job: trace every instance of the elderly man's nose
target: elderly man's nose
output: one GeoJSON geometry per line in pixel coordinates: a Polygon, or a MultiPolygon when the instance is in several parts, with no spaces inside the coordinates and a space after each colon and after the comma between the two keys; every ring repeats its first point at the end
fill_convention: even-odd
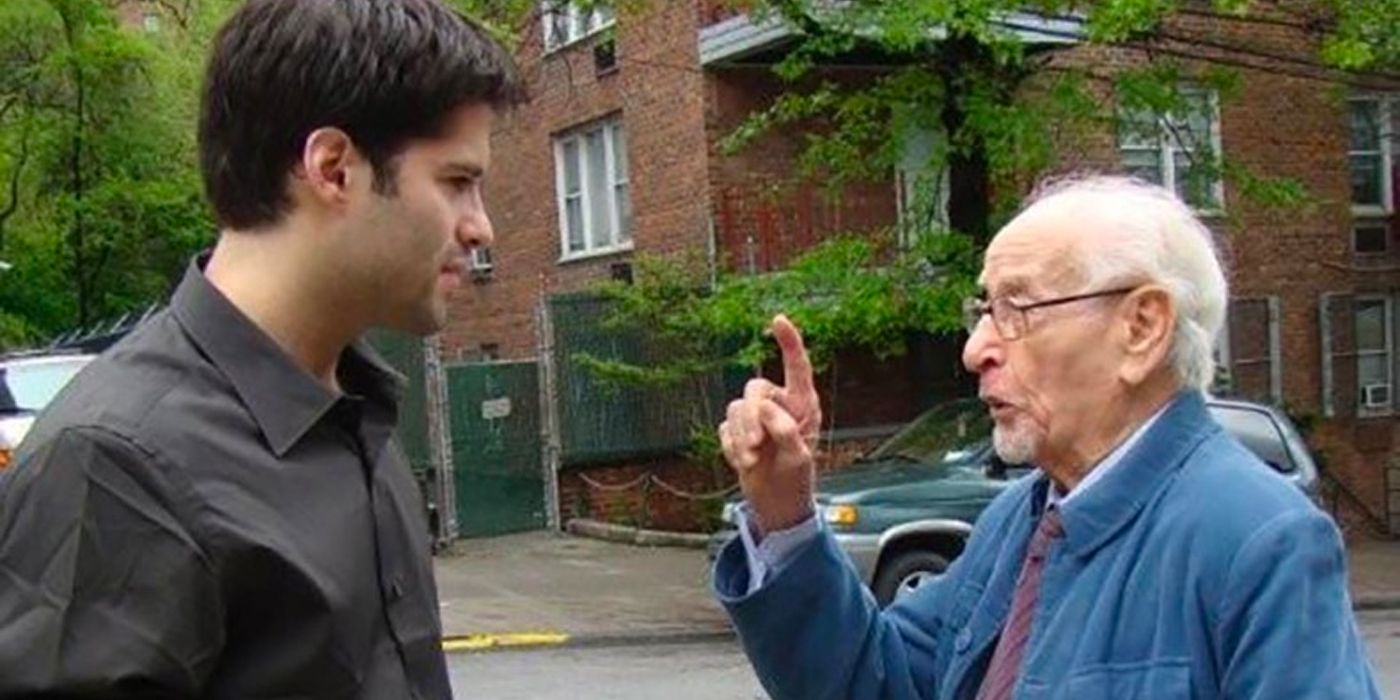
{"type": "Polygon", "coordinates": [[[989,316],[984,315],[975,324],[963,350],[963,362],[966,369],[971,372],[980,373],[990,364],[996,362],[998,357],[999,337],[989,316]]]}

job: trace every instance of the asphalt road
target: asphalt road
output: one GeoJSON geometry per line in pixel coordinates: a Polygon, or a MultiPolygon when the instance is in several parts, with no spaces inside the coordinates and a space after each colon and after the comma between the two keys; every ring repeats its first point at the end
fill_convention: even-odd
{"type": "MultiPolygon", "coordinates": [[[[453,685],[457,699],[523,700],[752,700],[766,698],[736,644],[729,641],[700,644],[634,646],[454,654],[449,657],[453,685]]],[[[1380,684],[1382,699],[1400,700],[1400,611],[1374,611],[1359,614],[1362,631],[1380,684]]]]}

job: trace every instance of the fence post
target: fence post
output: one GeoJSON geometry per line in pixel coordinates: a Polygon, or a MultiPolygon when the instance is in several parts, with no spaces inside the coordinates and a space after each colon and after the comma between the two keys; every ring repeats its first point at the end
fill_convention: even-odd
{"type": "Polygon", "coordinates": [[[538,358],[541,441],[545,507],[547,526],[552,529],[563,530],[559,491],[559,477],[561,453],[561,441],[558,416],[557,381],[554,352],[555,339],[552,313],[547,295],[542,294],[536,306],[536,321],[538,358]]]}
{"type": "Polygon", "coordinates": [[[439,519],[438,545],[442,546],[456,540],[459,534],[457,515],[455,483],[455,462],[452,445],[446,375],[441,358],[440,336],[435,335],[423,339],[423,352],[426,390],[425,395],[430,454],[436,478],[437,504],[439,519]]]}

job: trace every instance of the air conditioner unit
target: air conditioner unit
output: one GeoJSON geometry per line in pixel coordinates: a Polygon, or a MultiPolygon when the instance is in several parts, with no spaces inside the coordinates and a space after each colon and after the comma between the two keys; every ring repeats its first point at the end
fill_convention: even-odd
{"type": "Polygon", "coordinates": [[[1362,405],[1366,408],[1383,408],[1391,406],[1390,386],[1387,384],[1369,384],[1362,387],[1362,405]]]}
{"type": "Polygon", "coordinates": [[[478,279],[482,279],[490,277],[494,266],[493,258],[489,249],[483,248],[473,248],[470,253],[469,264],[469,270],[473,278],[478,279]]]}

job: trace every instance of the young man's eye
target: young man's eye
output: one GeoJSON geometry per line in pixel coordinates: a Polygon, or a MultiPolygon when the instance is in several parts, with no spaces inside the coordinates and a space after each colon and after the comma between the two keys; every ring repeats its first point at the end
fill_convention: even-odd
{"type": "Polygon", "coordinates": [[[457,192],[463,192],[468,190],[477,184],[477,178],[462,176],[464,177],[456,177],[448,178],[447,182],[452,189],[457,192]]]}

